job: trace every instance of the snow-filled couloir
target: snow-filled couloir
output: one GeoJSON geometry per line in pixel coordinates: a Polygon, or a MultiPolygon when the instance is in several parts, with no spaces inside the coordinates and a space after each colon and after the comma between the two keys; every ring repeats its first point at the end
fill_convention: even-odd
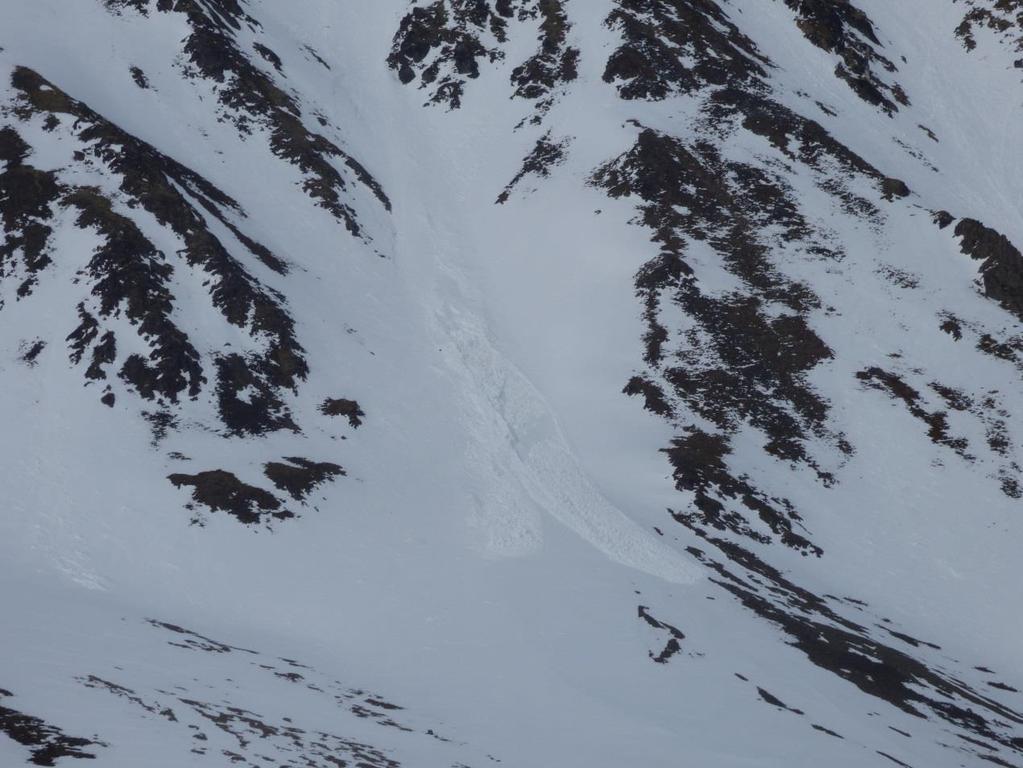
{"type": "Polygon", "coordinates": [[[1023,529],[1023,3],[1003,0],[4,0],[0,7],[0,414],[5,433],[0,538],[0,765],[388,767],[573,766],[1023,766],[1023,597],[1017,553],[1023,529]]]}

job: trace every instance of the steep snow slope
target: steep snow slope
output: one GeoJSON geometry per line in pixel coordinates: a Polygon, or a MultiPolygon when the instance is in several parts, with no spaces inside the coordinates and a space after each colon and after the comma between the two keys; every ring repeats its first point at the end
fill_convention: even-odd
{"type": "Polygon", "coordinates": [[[2,422],[7,428],[0,692],[0,765],[272,765],[875,765],[946,766],[1023,763],[1023,673],[1017,652],[1023,617],[1015,555],[1020,536],[1023,215],[1021,9],[1003,0],[437,0],[423,1],[11,0],[0,8],[0,279],[2,422]]]}

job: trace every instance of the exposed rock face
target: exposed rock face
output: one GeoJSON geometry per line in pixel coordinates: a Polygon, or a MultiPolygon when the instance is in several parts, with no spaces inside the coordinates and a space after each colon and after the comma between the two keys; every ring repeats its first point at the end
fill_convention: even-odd
{"type": "Polygon", "coordinates": [[[347,199],[352,184],[361,184],[370,190],[386,209],[391,205],[383,190],[361,164],[325,136],[309,128],[301,106],[276,80],[283,74],[280,58],[265,44],[253,41],[250,54],[238,38],[243,29],[259,35],[262,27],[237,0],[217,0],[209,4],[195,0],[104,0],[113,11],[133,10],[146,16],[153,12],[183,14],[191,31],[182,48],[189,62],[180,65],[186,78],[203,78],[213,83],[225,118],[233,122],[239,131],[248,134],[259,128],[268,130],[270,147],[274,154],[295,166],[304,176],[303,187],[310,197],[340,220],[354,236],[363,234],[354,209],[347,199]],[[268,63],[275,72],[267,72],[264,63],[268,63]],[[337,169],[338,162],[345,167],[344,173],[337,169]]]}
{"type": "MultiPolygon", "coordinates": [[[[113,407],[117,380],[138,398],[155,406],[194,412],[206,401],[215,404],[217,428],[229,437],[301,431],[286,401],[305,381],[310,370],[283,295],[255,276],[259,269],[284,277],[288,263],[245,232],[246,214],[238,203],[206,178],[114,124],[31,69],[19,66],[10,75],[12,100],[6,108],[11,121],[0,130],[0,151],[4,164],[0,179],[5,240],[0,255],[2,275],[18,281],[17,299],[30,300],[42,272],[54,268],[53,224],[63,222],[97,239],[92,256],[73,277],[78,323],[65,331],[69,361],[80,368],[85,381],[101,388],[101,402],[113,407]],[[219,349],[200,349],[182,323],[178,285],[198,284],[214,312],[239,333],[241,342],[219,349]],[[21,134],[39,128],[52,137],[79,146],[67,167],[45,171],[32,164],[34,151],[21,134]],[[63,180],[77,169],[89,169],[96,180],[86,186],[63,180]],[[136,211],[144,211],[156,223],[159,238],[151,226],[141,227],[136,211]]],[[[244,67],[230,75],[233,90],[221,98],[243,128],[243,114],[259,113],[259,93],[270,85],[267,76],[245,72],[254,65],[238,53],[217,57],[193,40],[197,65],[220,83],[229,63],[244,67]],[[238,89],[250,88],[243,99],[238,89]]],[[[184,2],[173,9],[186,13],[206,46],[231,48],[230,30],[243,20],[233,3],[214,18],[199,6],[184,2]]],[[[247,523],[277,509],[268,496],[229,505],[237,518],[247,523]],[[250,512],[251,500],[261,511],[250,512]]],[[[299,108],[288,100],[270,99],[278,105],[261,113],[273,131],[281,130],[276,118],[293,120],[299,108]]],[[[315,163],[301,153],[290,157],[307,173],[315,163]]],[[[337,171],[327,164],[334,181],[322,190],[346,188],[337,171]]],[[[348,230],[360,234],[354,218],[341,217],[348,230]]],[[[314,197],[337,214],[343,212],[319,194],[314,197]]],[[[365,180],[386,206],[387,200],[367,176],[365,180]]],[[[149,5],[139,2],[131,10],[146,13],[149,5]]],[[[336,192],[324,192],[336,204],[336,192]]],[[[123,3],[112,7],[129,12],[123,3]]],[[[228,509],[218,502],[211,509],[228,509]]]]}
{"type": "MultiPolygon", "coordinates": [[[[236,203],[204,178],[113,125],[33,71],[21,67],[13,73],[11,83],[18,98],[13,111],[24,123],[41,119],[82,146],[80,163],[109,168],[110,181],[127,205],[145,210],[182,243],[179,268],[210,274],[210,301],[229,323],[270,340],[263,353],[218,359],[222,414],[231,430],[259,432],[289,423],[274,389],[294,386],[308,371],[290,319],[279,298],[260,284],[212,231],[205,216],[211,216],[227,228],[250,254],[280,269],[279,259],[240,230],[228,217],[242,214],[236,203]],[[232,412],[232,393],[250,385],[261,391],[264,408],[248,421],[232,412]]],[[[146,356],[136,353],[125,357],[119,375],[145,399],[176,402],[181,394],[196,398],[206,381],[197,351],[173,320],[173,297],[168,287],[175,267],[128,217],[117,212],[110,194],[96,187],[58,188],[56,172],[45,175],[21,162],[6,172],[30,173],[40,178],[31,209],[18,213],[12,223],[42,236],[42,225],[24,221],[27,215],[59,201],[64,208],[76,211],[75,226],[96,231],[103,239],[85,270],[92,283],[92,299],[79,304],[80,325],[69,333],[73,362],[81,362],[86,352],[92,348],[92,361],[85,375],[94,379],[107,378],[102,366],[113,363],[117,339],[112,332],[103,332],[100,319],[124,314],[153,351],[146,356]]],[[[28,248],[29,272],[37,271],[48,263],[45,238],[28,248]]]]}
{"type": "Polygon", "coordinates": [[[897,66],[881,53],[883,47],[876,34],[875,26],[868,16],[850,0],[785,0],[785,4],[797,12],[797,26],[813,44],[839,58],[834,74],[846,82],[860,98],[890,113],[910,103],[907,95],[897,82],[888,82],[897,72],[897,66]]]}
{"type": "MultiPolygon", "coordinates": [[[[1023,4],[1018,0],[964,0],[964,5],[967,11],[955,32],[969,51],[977,49],[977,35],[980,30],[990,30],[1008,42],[1019,52],[1023,52],[1023,4]]],[[[1014,62],[1016,67],[1023,68],[1023,57],[1014,62]]]]}
{"type": "Polygon", "coordinates": [[[278,489],[285,492],[294,499],[300,501],[306,498],[313,489],[334,477],[345,474],[343,468],[331,462],[316,462],[296,457],[288,457],[285,462],[270,462],[265,465],[264,473],[278,489]]]}
{"type": "Polygon", "coordinates": [[[608,27],[620,32],[623,43],[608,59],[603,77],[605,81],[616,84],[620,95],[626,99],[663,99],[673,93],[687,93],[706,85],[718,86],[748,84],[763,76],[769,63],[758,51],[754,42],[740,32],[715,0],[619,0],[605,22],[608,27]]]}
{"type": "Polygon", "coordinates": [[[326,398],[320,406],[320,412],[327,416],[338,417],[345,417],[353,428],[358,428],[362,423],[366,415],[359,405],[357,401],[344,398],[326,398]]]}
{"type": "MultiPolygon", "coordinates": [[[[107,746],[98,740],[66,735],[58,728],[37,717],[0,705],[0,732],[19,744],[28,747],[30,751],[30,764],[40,766],[55,766],[58,759],[64,758],[95,759],[96,754],[88,748],[107,746]]],[[[10,698],[15,694],[0,688],[0,699],[10,698]]]]}
{"type": "MultiPolygon", "coordinates": [[[[780,178],[773,179],[754,167],[726,164],[710,144],[703,143],[690,148],[675,138],[644,129],[629,153],[597,171],[593,182],[606,188],[611,196],[635,195],[642,199],[644,223],[653,229],[662,252],[637,275],[637,294],[643,299],[648,323],[645,359],[652,368],[642,379],[655,382],[663,377],[668,391],[701,418],[714,423],[723,433],[713,436],[693,424],[686,426],[670,451],[679,487],[696,493],[696,506],[704,523],[766,541],[770,538],[747,526],[742,514],[726,509],[735,499],[791,546],[814,549],[808,540],[794,529],[801,517],[787,500],[767,498],[743,481],[730,477],[725,462],[729,449],[729,435],[746,422],[766,432],[765,450],[787,460],[816,465],[804,447],[810,434],[829,439],[826,422],[827,404],[806,382],[805,374],[832,354],[803,318],[820,303],[807,286],[785,281],[766,260],[769,246],[755,235],[770,222],[781,226],[788,239],[813,238],[795,200],[780,178]],[[728,269],[746,284],[748,293],[717,297],[705,294],[684,256],[689,238],[708,244],[720,254],[728,269]],[[659,322],[662,301],[682,306],[700,324],[686,335],[680,348],[664,348],[673,334],[659,322]],[[772,318],[762,314],[768,302],[784,304],[788,312],[772,318]]],[[[664,404],[665,412],[679,413],[679,405],[664,404]]],[[[848,451],[840,436],[830,437],[848,451]]]]}
{"type": "Polygon", "coordinates": [[[175,474],[168,477],[176,487],[188,486],[193,488],[192,497],[194,502],[206,506],[212,510],[228,512],[243,523],[259,523],[264,516],[282,519],[294,516],[289,512],[282,510],[280,502],[269,492],[243,483],[234,474],[220,470],[214,470],[193,475],[175,474]]]}
{"type": "Polygon", "coordinates": [[[953,231],[960,240],[963,253],[980,262],[980,268],[985,294],[1019,317],[1023,320],[1023,255],[1005,236],[973,219],[961,219],[953,231]]]}
{"type": "Polygon", "coordinates": [[[467,81],[479,78],[482,64],[493,65],[504,60],[510,25],[538,24],[538,49],[529,58],[515,66],[510,76],[514,97],[537,101],[540,114],[550,108],[558,87],[576,80],[579,50],[567,42],[571,26],[563,0],[435,0],[427,4],[416,5],[405,15],[395,36],[388,63],[405,85],[418,79],[419,87],[431,91],[430,103],[445,103],[451,110],[461,107],[467,81]]]}
{"type": "Polygon", "coordinates": [[[549,96],[558,85],[569,83],[577,78],[579,50],[567,44],[568,34],[572,30],[563,0],[540,0],[520,11],[520,18],[540,18],[539,49],[535,54],[512,71],[512,83],[516,86],[515,95],[527,99],[539,99],[549,96]]]}
{"type": "Polygon", "coordinates": [[[1023,685],[1009,638],[1018,635],[1016,543],[1023,495],[1023,257],[1018,205],[1020,111],[1005,94],[1023,63],[1023,0],[935,0],[935,19],[911,16],[925,4],[829,0],[383,0],[287,5],[265,0],[35,0],[5,17],[15,31],[0,41],[0,412],[10,435],[0,532],[0,576],[12,585],[4,642],[27,671],[0,672],[0,755],[42,765],[139,759],[135,744],[164,743],[174,764],[330,766],[611,765],[736,761],[789,765],[1018,766],[1023,758],[1023,685]],[[403,690],[403,704],[345,683],[342,669],[403,690]],[[293,646],[317,665],[252,649],[293,646]],[[178,624],[131,615],[154,603],[178,624]]]}
{"type": "MultiPolygon", "coordinates": [[[[1019,721],[1018,714],[894,645],[893,639],[914,649],[931,644],[847,617],[848,603],[816,594],[786,579],[757,548],[776,542],[827,561],[827,552],[813,541],[812,511],[802,511],[789,499],[760,488],[734,464],[733,442],[739,434],[760,436],[764,453],[809,472],[824,489],[839,482],[829,454],[850,457],[858,450],[832,421],[829,397],[811,384],[815,371],[834,362],[835,352],[814,329],[826,306],[812,285],[787,277],[772,256],[779,248],[796,248],[809,257],[840,262],[847,256],[826,230],[812,222],[787,170],[797,163],[844,214],[878,228],[886,219],[885,205],[910,197],[911,189],[832,137],[820,123],[802,116],[772,97],[771,63],[718,2],[619,0],[605,23],[622,41],[609,57],[602,77],[626,100],[661,101],[677,95],[701,95],[700,117],[683,138],[636,122],[634,146],[593,171],[591,183],[616,199],[632,199],[659,252],[637,273],[636,286],[647,328],[643,338],[646,369],[631,378],[624,393],[640,397],[646,409],[676,425],[677,436],[666,450],[678,490],[694,494],[691,508],[671,511],[673,518],[703,540],[689,551],[721,576],[720,584],[754,612],[780,627],[813,664],[834,672],[864,692],[920,717],[934,716],[971,733],[986,750],[1017,750],[1018,744],[998,723],[1019,721]],[[715,144],[745,131],[767,139],[788,165],[728,160],[715,144]],[[741,287],[725,293],[705,288],[687,252],[710,249],[741,287]],[[686,317],[684,332],[664,322],[680,309],[686,317]]],[[[835,74],[862,99],[889,116],[912,105],[871,19],[854,4],[785,0],[807,40],[836,57],[835,74]]],[[[976,461],[968,441],[952,428],[948,410],[987,422],[993,404],[977,409],[965,394],[934,381],[927,397],[899,374],[874,365],[855,374],[862,385],[886,393],[923,424],[929,440],[968,462],[976,461]]],[[[1018,252],[1004,239],[962,222],[963,251],[983,261],[986,293],[1017,313],[1011,295],[1018,252]]],[[[497,202],[508,203],[512,189],[527,175],[545,176],[564,159],[564,145],[543,135],[497,202]]],[[[683,634],[643,609],[639,616],[648,626],[668,632],[668,645],[650,657],[664,664],[680,651],[683,634]]],[[[919,281],[906,273],[882,270],[896,285],[913,290],[919,281]]],[[[999,470],[1003,492],[1012,497],[1017,484],[1003,482],[1017,471],[1011,462],[999,470]]],[[[764,701],[804,715],[762,689],[764,701]]],[[[946,213],[937,222],[944,228],[954,220],[946,213]]]]}

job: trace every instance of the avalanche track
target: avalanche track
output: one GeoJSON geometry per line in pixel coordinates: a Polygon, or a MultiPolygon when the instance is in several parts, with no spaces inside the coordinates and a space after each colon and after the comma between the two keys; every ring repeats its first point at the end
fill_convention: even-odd
{"type": "Polygon", "coordinates": [[[604,766],[1023,766],[1023,599],[1018,585],[1023,495],[1023,2],[1010,0],[9,0],[0,5],[0,373],[4,509],[0,517],[0,765],[361,767],[604,766]]]}

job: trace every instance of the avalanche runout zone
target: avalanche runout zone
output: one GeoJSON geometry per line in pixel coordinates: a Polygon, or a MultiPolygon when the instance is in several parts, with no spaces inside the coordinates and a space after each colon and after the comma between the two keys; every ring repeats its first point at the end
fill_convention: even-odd
{"type": "MultiPolygon", "coordinates": [[[[645,408],[675,424],[678,437],[665,449],[679,490],[693,495],[692,507],[671,510],[671,516],[696,538],[688,552],[717,575],[712,580],[757,615],[777,626],[810,662],[841,677],[865,693],[921,718],[937,717],[956,732],[958,741],[942,746],[1005,766],[1023,754],[1023,714],[919,653],[938,646],[903,635],[880,619],[851,618],[849,608],[870,614],[864,603],[818,594],[789,580],[771,561],[772,543],[827,561],[827,552],[812,539],[812,512],[755,485],[733,453],[733,437],[750,429],[764,438],[761,450],[827,490],[838,485],[840,469],[857,448],[831,422],[828,395],[809,383],[813,370],[834,360],[835,350],[814,329],[814,316],[835,310],[807,283],[787,277],[774,261],[780,250],[841,264],[847,257],[840,242],[805,211],[794,185],[794,165],[801,167],[840,213],[881,232],[891,214],[884,207],[913,193],[830,135],[823,126],[772,98],[771,62],[729,16],[726,5],[708,0],[616,0],[604,24],[622,40],[609,56],[602,78],[626,101],[659,101],[683,94],[699,100],[698,118],[676,135],[631,121],[637,135],[632,149],[594,170],[589,182],[614,198],[633,198],[659,252],[636,275],[636,290],[647,326],[642,357],[646,367],[627,383],[624,393],[642,398],[645,408]],[[692,244],[708,245],[743,287],[724,294],[706,290],[685,255],[692,244]],[[766,139],[776,156],[738,163],[725,157],[719,147],[740,131],[766,139]],[[689,322],[684,333],[664,324],[680,308],[689,322]]],[[[481,62],[499,65],[504,52],[480,42],[488,18],[500,44],[507,38],[508,3],[475,3],[473,16],[454,0],[412,9],[397,32],[390,62],[403,82],[428,87],[447,66],[452,68],[430,100],[467,109],[466,82],[479,76],[481,62]]],[[[810,43],[835,57],[834,76],[884,116],[912,106],[871,19],[851,1],[777,0],[792,10],[794,23],[810,43]]],[[[985,293],[1013,312],[1022,298],[1018,252],[1003,236],[966,219],[957,226],[964,253],[982,261],[985,293]]],[[[971,396],[932,381],[927,385],[941,403],[929,411],[916,404],[921,395],[878,368],[859,372],[858,382],[889,391],[927,425],[930,440],[972,463],[963,441],[949,435],[945,408],[970,413],[971,396]]],[[[542,181],[564,157],[565,144],[553,142],[548,130],[497,201],[502,205],[525,174],[542,181]]],[[[995,403],[991,394],[974,416],[986,423],[993,460],[1011,451],[1003,423],[988,416],[995,403]]],[[[683,633],[640,608],[640,620],[670,633],[664,650],[650,657],[662,665],[679,652],[683,633]]],[[[1019,464],[1002,461],[996,478],[1007,497],[1019,497],[1019,464]]],[[[967,19],[1007,29],[992,13],[974,10],[967,19]]],[[[991,339],[987,346],[1006,351],[1008,344],[991,339]]],[[[969,42],[969,22],[957,32],[969,42]]]]}
{"type": "MultiPolygon", "coordinates": [[[[606,394],[647,411],[660,430],[648,460],[663,469],[669,501],[656,536],[587,469],[544,394],[490,336],[482,319],[454,305],[439,323],[469,381],[465,420],[488,419],[460,459],[483,476],[499,463],[502,483],[473,497],[500,550],[526,558],[541,549],[535,510],[544,510],[611,561],[606,572],[630,590],[621,625],[643,639],[622,644],[663,681],[695,669],[706,654],[731,674],[741,661],[722,648],[704,648],[681,589],[654,598],[631,588],[645,578],[704,594],[772,632],[812,680],[828,679],[851,695],[831,712],[771,681],[734,672],[755,705],[831,744],[856,742],[873,760],[910,765],[885,739],[894,733],[956,764],[1023,765],[1023,694],[985,660],[954,656],[941,636],[915,637],[875,605],[835,590],[841,547],[828,503],[844,513],[872,450],[856,409],[886,421],[878,440],[896,435],[940,472],[953,469],[974,494],[1016,511],[1023,492],[1018,384],[1023,373],[1023,258],[1014,223],[981,211],[940,210],[923,178],[941,173],[940,137],[914,116],[928,97],[884,25],[881,5],[853,0],[760,0],[763,19],[743,0],[397,0],[372,63],[436,122],[503,130],[518,149],[496,189],[470,190],[510,223],[542,187],[575,183],[581,198],[618,211],[647,242],[630,285],[639,326],[624,377],[606,394]],[[782,67],[775,32],[823,67],[823,85],[782,67]],[[600,95],[590,123],[563,129],[559,108],[587,88],[600,95]],[[486,87],[521,111],[505,126],[483,123],[486,87]],[[875,133],[927,170],[903,181],[875,133]],[[888,300],[891,317],[858,316],[857,290],[888,300]],[[853,116],[871,121],[861,142],[838,127],[853,116]],[[900,259],[916,239],[932,261],[900,259]],[[923,149],[902,134],[906,124],[924,132],[923,149]],[[954,367],[976,374],[952,382],[954,367]]],[[[357,482],[341,441],[374,433],[375,403],[327,380],[294,304],[307,264],[267,237],[243,192],[150,135],[129,133],[70,79],[4,57],[0,83],[0,318],[28,307],[9,358],[18,373],[62,375],[96,399],[103,426],[138,420],[150,431],[154,477],[187,511],[180,526],[206,541],[218,516],[248,544],[282,524],[301,534],[302,510],[318,510],[327,485],[357,482]],[[194,459],[165,445],[191,432],[200,451],[194,459]],[[68,306],[47,306],[56,286],[68,306]]],[[[406,708],[297,661],[219,641],[165,621],[139,626],[149,679],[117,661],[75,670],[69,686],[186,740],[194,760],[256,766],[397,768],[423,753],[459,768],[469,748],[406,708]],[[311,725],[281,708],[293,704],[327,716],[311,725]]],[[[171,78],[247,151],[289,171],[294,197],[363,251],[379,256],[401,206],[350,150],[340,128],[313,101],[266,0],[85,0],[120,31],[175,30],[165,70],[131,65],[128,88],[149,94],[171,78]]],[[[119,746],[27,706],[23,687],[0,690],[0,731],[37,766],[107,758],[119,746]]],[[[1023,0],[951,0],[949,42],[973,63],[987,62],[993,44],[1023,70],[1023,0]]],[[[334,72],[327,50],[302,44],[317,73],[334,72]]],[[[994,528],[984,510],[956,510],[994,528]]]]}

